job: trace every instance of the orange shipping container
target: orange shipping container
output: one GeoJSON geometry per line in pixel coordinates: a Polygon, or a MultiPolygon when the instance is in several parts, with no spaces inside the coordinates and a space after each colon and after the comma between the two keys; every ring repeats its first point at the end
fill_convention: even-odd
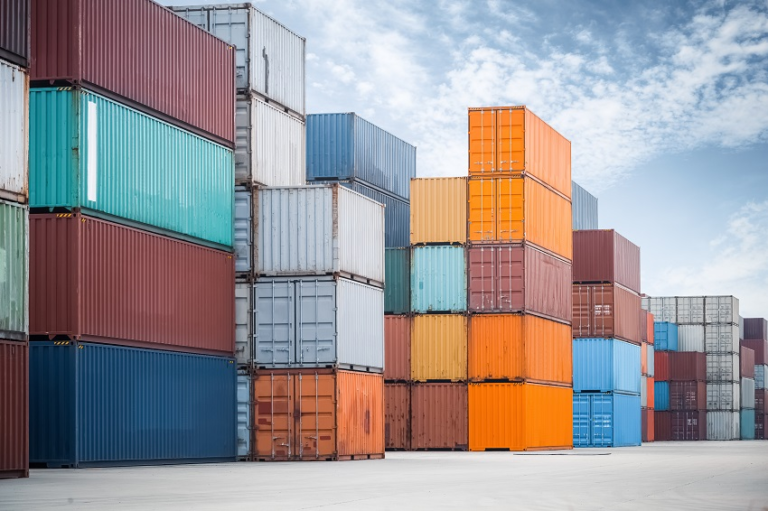
{"type": "MultiPolygon", "coordinates": [[[[654,322],[655,320],[654,315],[649,312],[647,315],[647,322],[646,326],[647,330],[647,342],[653,346],[655,340],[654,335],[654,322]]],[[[642,329],[642,324],[641,327],[642,329]]]]}
{"type": "Polygon", "coordinates": [[[410,212],[411,245],[417,245],[432,243],[447,243],[462,244],[466,243],[467,195],[467,178],[461,177],[452,178],[420,178],[411,180],[410,203],[410,212]]]}
{"type": "Polygon", "coordinates": [[[411,318],[404,316],[385,315],[384,320],[385,359],[384,372],[384,378],[388,381],[406,381],[410,379],[411,322],[411,318]]]}
{"type": "Polygon", "coordinates": [[[646,387],[647,403],[647,408],[653,409],[655,400],[655,377],[648,377],[646,379],[647,389],[646,387]]]}
{"type": "Polygon", "coordinates": [[[572,385],[572,339],[571,326],[530,315],[475,315],[469,318],[468,371],[470,381],[499,380],[545,382],[572,385]]]}
{"type": "Polygon", "coordinates": [[[643,342],[644,343],[641,343],[641,374],[643,375],[647,375],[648,373],[647,360],[647,344],[643,342]]]}
{"type": "Polygon", "coordinates": [[[572,388],[548,386],[525,383],[469,383],[469,447],[470,451],[503,450],[520,451],[554,449],[571,449],[573,444],[573,421],[572,398],[572,388]]]}
{"type": "Polygon", "coordinates": [[[254,458],[258,461],[367,459],[383,458],[385,446],[384,427],[384,375],[359,372],[305,369],[291,370],[259,371],[255,377],[253,385],[254,458]]]}
{"type": "Polygon", "coordinates": [[[411,330],[411,379],[415,381],[428,381],[432,380],[449,381],[467,381],[467,317],[463,315],[453,314],[414,315],[411,330]]]}
{"type": "Polygon", "coordinates": [[[505,177],[501,178],[470,178],[468,182],[468,210],[467,237],[470,244],[513,242],[527,241],[541,248],[568,260],[572,260],[573,236],[572,232],[571,202],[529,178],[517,177],[505,177]]]}
{"type": "Polygon", "coordinates": [[[510,175],[523,173],[534,177],[566,196],[571,198],[571,143],[523,105],[514,107],[469,108],[469,176],[478,176],[510,175]]]}

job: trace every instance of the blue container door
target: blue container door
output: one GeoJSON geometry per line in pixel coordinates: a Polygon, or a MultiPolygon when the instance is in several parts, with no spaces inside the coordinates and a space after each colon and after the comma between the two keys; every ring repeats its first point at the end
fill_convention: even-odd
{"type": "Polygon", "coordinates": [[[573,443],[574,447],[589,447],[591,438],[591,417],[590,396],[576,393],[573,396],[573,443]]]}
{"type": "Polygon", "coordinates": [[[591,396],[592,435],[590,445],[596,447],[609,447],[613,445],[613,440],[614,424],[613,417],[614,413],[613,406],[613,396],[605,394],[596,394],[591,396]]]}
{"type": "Polygon", "coordinates": [[[669,382],[665,381],[658,381],[654,383],[654,408],[658,411],[668,411],[670,408],[670,399],[669,382]]]}
{"type": "Polygon", "coordinates": [[[613,397],[613,440],[613,447],[636,446],[641,445],[641,407],[640,396],[636,395],[618,394],[614,394],[613,397]]]}

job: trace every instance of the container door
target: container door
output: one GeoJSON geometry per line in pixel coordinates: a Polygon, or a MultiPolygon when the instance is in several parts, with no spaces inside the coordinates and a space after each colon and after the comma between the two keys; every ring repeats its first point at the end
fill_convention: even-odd
{"type": "Polygon", "coordinates": [[[600,337],[612,337],[614,334],[614,287],[610,285],[592,286],[592,300],[593,304],[592,313],[592,335],[600,337]]]}
{"type": "Polygon", "coordinates": [[[293,434],[292,375],[286,374],[262,373],[254,378],[252,385],[253,399],[253,458],[259,460],[270,459],[289,460],[293,454],[294,450],[292,442],[293,434]]]}
{"type": "Polygon", "coordinates": [[[496,168],[496,110],[490,109],[485,109],[481,110],[469,110],[469,175],[483,175],[492,174],[496,168]]]}
{"type": "Polygon", "coordinates": [[[329,280],[320,281],[300,280],[295,282],[296,309],[295,313],[296,321],[295,359],[297,363],[304,365],[328,365],[337,363],[336,336],[337,329],[336,320],[336,282],[329,280]]]}
{"type": "Polygon", "coordinates": [[[592,298],[591,287],[582,285],[574,285],[572,289],[572,309],[573,313],[572,320],[573,338],[591,337],[592,298]]]}
{"type": "Polygon", "coordinates": [[[590,446],[591,434],[591,426],[590,395],[573,394],[573,443],[574,447],[586,447],[590,446]]]}
{"type": "Polygon", "coordinates": [[[495,247],[485,247],[481,246],[468,249],[469,289],[469,309],[478,312],[498,310],[496,283],[498,275],[497,254],[495,247]]]}
{"type": "Polygon", "coordinates": [[[497,278],[496,283],[497,307],[502,311],[513,311],[524,310],[527,304],[525,299],[526,293],[526,253],[524,249],[508,246],[495,249],[498,268],[496,272],[497,278]]]}
{"type": "Polygon", "coordinates": [[[497,159],[496,172],[502,172],[521,171],[525,170],[525,109],[506,109],[497,112],[497,140],[496,144],[497,152],[497,159]]]}
{"type": "Polygon", "coordinates": [[[299,460],[336,458],[336,380],[339,374],[299,374],[293,377],[293,401],[292,399],[294,443],[298,450],[294,454],[294,458],[299,460]]]}
{"type": "Polygon", "coordinates": [[[249,374],[238,374],[237,379],[237,410],[236,414],[237,432],[237,457],[244,458],[250,456],[251,430],[251,406],[252,408],[250,386],[251,382],[249,374]]]}
{"type": "Polygon", "coordinates": [[[212,9],[205,14],[209,15],[209,26],[206,30],[235,47],[236,55],[236,89],[249,89],[249,75],[247,67],[249,61],[247,53],[249,43],[248,9],[224,8],[226,9],[212,9]]]}
{"type": "Polygon", "coordinates": [[[490,179],[470,179],[468,182],[469,198],[468,237],[470,241],[492,241],[496,239],[496,180],[490,179]]]}
{"type": "Polygon", "coordinates": [[[252,311],[252,298],[254,291],[252,284],[248,283],[235,283],[235,354],[238,365],[250,365],[253,361],[252,357],[253,349],[253,335],[251,327],[252,311]]]}
{"type": "Polygon", "coordinates": [[[294,349],[295,310],[294,305],[294,283],[289,281],[265,281],[256,284],[254,292],[254,316],[256,352],[256,364],[270,367],[287,365],[295,362],[294,349]]]}
{"type": "Polygon", "coordinates": [[[596,447],[610,447],[613,443],[613,397],[606,395],[591,395],[591,415],[592,419],[591,438],[590,445],[596,447]]]}
{"type": "Polygon", "coordinates": [[[497,207],[496,218],[497,222],[495,239],[499,241],[524,241],[526,233],[525,229],[524,206],[524,179],[520,178],[498,178],[496,185],[496,190],[497,196],[496,201],[497,207]]]}

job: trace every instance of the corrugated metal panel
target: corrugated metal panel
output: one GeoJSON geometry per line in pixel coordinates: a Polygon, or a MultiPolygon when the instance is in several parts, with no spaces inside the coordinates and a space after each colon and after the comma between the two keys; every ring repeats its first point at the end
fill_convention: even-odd
{"type": "Polygon", "coordinates": [[[258,190],[257,247],[257,271],[263,275],[330,274],[351,275],[364,278],[380,285],[384,282],[384,207],[370,199],[338,185],[280,188],[266,188],[258,190]]]}
{"type": "Polygon", "coordinates": [[[743,440],[755,440],[756,424],[756,415],[755,410],[741,410],[740,415],[740,438],[743,440]]]}
{"type": "Polygon", "coordinates": [[[233,174],[233,153],[229,149],[86,90],[45,88],[31,90],[30,145],[31,207],[78,207],[114,218],[123,223],[136,223],[143,229],[153,229],[176,236],[202,240],[227,248],[232,246],[233,174]]]}
{"type": "Polygon", "coordinates": [[[406,314],[410,312],[410,296],[411,292],[410,285],[410,276],[411,252],[410,248],[387,248],[385,251],[385,277],[386,281],[385,290],[385,312],[392,314],[406,314]]]}
{"type": "Polygon", "coordinates": [[[665,411],[670,410],[670,382],[664,381],[654,381],[654,409],[658,411],[665,411]]]}
{"type": "Polygon", "coordinates": [[[648,395],[647,386],[648,384],[646,375],[641,376],[640,393],[640,401],[641,407],[646,408],[648,405],[648,395]]]}
{"type": "Polygon", "coordinates": [[[747,319],[739,318],[743,320],[743,325],[739,324],[742,331],[742,339],[761,340],[765,341],[768,340],[768,321],[763,318],[745,318],[747,319]]]}
{"type": "Polygon", "coordinates": [[[239,365],[250,365],[253,361],[253,331],[252,326],[253,308],[252,304],[253,290],[252,284],[248,283],[236,282],[234,291],[235,293],[235,357],[239,365]]]}
{"type": "Polygon", "coordinates": [[[581,230],[598,229],[598,199],[575,182],[572,182],[572,226],[573,230],[581,230]]]}
{"type": "Polygon", "coordinates": [[[768,389],[762,389],[758,388],[755,381],[755,408],[759,411],[764,413],[768,411],[768,389]]]}
{"type": "Polygon", "coordinates": [[[706,378],[708,382],[712,381],[738,382],[740,378],[740,362],[738,354],[714,354],[706,353],[707,369],[706,378]]]}
{"type": "Polygon", "coordinates": [[[704,324],[705,320],[705,297],[677,297],[676,299],[677,316],[676,323],[681,324],[704,324]]]}
{"type": "Polygon", "coordinates": [[[0,0],[0,20],[4,20],[0,25],[0,59],[8,60],[23,67],[27,67],[29,62],[30,48],[30,0],[0,0]]]}
{"type": "Polygon", "coordinates": [[[407,316],[396,316],[386,315],[384,318],[384,329],[385,355],[384,376],[386,381],[406,381],[410,380],[411,374],[411,318],[407,316]]]}
{"type": "Polygon", "coordinates": [[[375,189],[365,185],[358,181],[343,181],[343,186],[347,187],[380,203],[385,206],[385,245],[387,248],[392,247],[407,247],[409,244],[409,235],[410,203],[392,195],[386,194],[375,189]]]}
{"type": "Polygon", "coordinates": [[[315,114],[307,116],[307,181],[315,181],[355,179],[380,190],[400,197],[406,200],[410,199],[410,179],[416,177],[416,147],[387,132],[353,113],[336,113],[334,114],[315,114]]]}
{"type": "Polygon", "coordinates": [[[640,346],[615,339],[587,338],[587,339],[573,339],[573,388],[575,392],[602,392],[621,391],[638,394],[641,390],[640,372],[640,346]]]}
{"type": "Polygon", "coordinates": [[[755,383],[754,379],[750,378],[741,378],[741,400],[740,405],[742,409],[752,409],[756,408],[756,394],[755,383]]]}
{"type": "Polygon", "coordinates": [[[653,442],[656,440],[655,431],[655,411],[652,409],[641,410],[642,424],[642,443],[653,442]]]}
{"type": "Polygon", "coordinates": [[[252,96],[238,96],[236,106],[236,127],[235,178],[239,184],[256,184],[268,186],[300,186],[305,184],[306,145],[306,127],[305,122],[252,96]]]}
{"type": "Polygon", "coordinates": [[[755,380],[756,388],[761,389],[768,388],[766,385],[767,381],[766,382],[766,377],[768,374],[768,366],[764,365],[755,365],[755,380]]]}
{"type": "Polygon", "coordinates": [[[423,247],[414,247],[411,256],[411,310],[417,313],[440,312],[460,312],[465,311],[467,306],[465,249],[461,247],[443,246],[427,246],[423,247]]]}
{"type": "Polygon", "coordinates": [[[647,342],[652,345],[655,344],[654,326],[655,320],[654,315],[646,311],[643,311],[645,318],[645,322],[642,321],[640,322],[641,332],[644,330],[642,325],[645,325],[645,330],[647,338],[647,342]]]}
{"type": "Polygon", "coordinates": [[[614,447],[637,446],[641,444],[641,396],[617,393],[597,394],[584,394],[574,393],[573,398],[574,447],[614,447]]]}
{"type": "Polygon", "coordinates": [[[30,334],[44,336],[63,335],[94,342],[188,351],[200,351],[232,354],[234,349],[234,261],[231,254],[138,230],[78,214],[31,215],[30,225],[30,334]]]}
{"type": "Polygon", "coordinates": [[[237,438],[237,445],[236,450],[238,458],[248,458],[250,454],[251,434],[251,410],[252,406],[251,401],[251,376],[245,372],[238,372],[237,376],[236,391],[236,416],[237,438]]]}
{"type": "Polygon", "coordinates": [[[655,315],[657,321],[667,321],[683,325],[726,324],[739,325],[739,300],[732,296],[696,296],[694,297],[649,297],[643,299],[643,307],[655,315]]]}
{"type": "Polygon", "coordinates": [[[751,340],[747,339],[742,341],[742,345],[747,348],[754,350],[754,357],[756,365],[765,365],[768,363],[768,359],[766,358],[766,354],[768,354],[768,341],[764,340],[751,340]]]}
{"type": "Polygon", "coordinates": [[[406,383],[385,383],[384,389],[385,403],[385,446],[387,450],[410,450],[411,446],[411,392],[410,385],[406,383]]]}
{"type": "Polygon", "coordinates": [[[732,296],[707,296],[705,299],[705,320],[707,324],[711,324],[718,323],[739,325],[739,300],[732,296]]]}
{"type": "Polygon", "coordinates": [[[705,382],[689,381],[676,382],[669,382],[668,399],[669,406],[668,409],[675,411],[698,410],[706,410],[707,406],[707,385],[705,382]]]}
{"type": "Polygon", "coordinates": [[[638,295],[621,287],[610,284],[573,284],[573,295],[572,300],[573,308],[573,337],[578,338],[617,338],[640,345],[640,330],[639,319],[640,299],[638,295]]]}
{"type": "Polygon", "coordinates": [[[655,368],[654,361],[655,357],[654,356],[655,350],[654,345],[647,345],[647,357],[646,362],[647,370],[647,374],[651,377],[655,376],[655,368]]]}
{"type": "Polygon", "coordinates": [[[677,324],[666,322],[654,322],[654,345],[656,350],[661,351],[678,351],[678,337],[679,333],[677,324]]]}
{"type": "Polygon", "coordinates": [[[467,317],[463,315],[449,314],[445,315],[437,314],[435,315],[418,315],[413,318],[411,333],[411,379],[415,381],[443,380],[458,381],[467,381],[467,317]]]}
{"type": "Polygon", "coordinates": [[[411,389],[412,430],[411,447],[415,450],[427,450],[431,449],[448,450],[467,450],[468,440],[468,408],[467,385],[462,383],[427,383],[413,385],[411,389]]]}
{"type": "Polygon", "coordinates": [[[659,298],[643,297],[641,303],[642,308],[648,311],[654,315],[655,321],[660,322],[668,322],[675,323],[677,320],[677,307],[675,298],[659,298]]]}
{"type": "Polygon", "coordinates": [[[619,284],[639,294],[641,287],[640,262],[640,248],[613,230],[584,230],[573,233],[573,282],[593,283],[614,283],[619,284]]]}
{"type": "Polygon", "coordinates": [[[737,411],[709,411],[706,413],[707,425],[707,440],[738,440],[740,437],[740,413],[737,411]]]}
{"type": "Polygon", "coordinates": [[[707,439],[707,412],[701,411],[692,411],[658,412],[655,413],[655,432],[657,441],[695,441],[707,439]]]}
{"type": "Polygon", "coordinates": [[[738,353],[740,344],[739,337],[739,330],[737,325],[713,324],[708,324],[705,328],[705,351],[708,353],[738,353]]]}
{"type": "Polygon", "coordinates": [[[675,381],[706,381],[706,357],[704,353],[696,352],[667,352],[668,362],[668,380],[675,381]]]}
{"type": "Polygon", "coordinates": [[[704,325],[678,325],[678,350],[684,352],[705,352],[705,337],[704,325]]]}
{"type": "Polygon", "coordinates": [[[28,346],[26,342],[0,340],[0,479],[15,477],[28,477],[29,461],[28,457],[29,447],[29,425],[28,346]]]}
{"type": "Polygon", "coordinates": [[[30,463],[50,467],[72,467],[175,463],[198,461],[234,461],[236,453],[236,374],[234,360],[226,357],[216,357],[73,342],[46,342],[30,343],[30,463]]]}
{"type": "Polygon", "coordinates": [[[647,393],[647,407],[653,408],[655,397],[655,378],[648,376],[646,380],[645,388],[647,393]]]}
{"type": "Polygon", "coordinates": [[[0,200],[0,297],[0,338],[20,340],[26,340],[29,327],[28,308],[29,220],[29,213],[27,207],[0,200]]]}
{"type": "Polygon", "coordinates": [[[740,349],[740,373],[743,378],[749,378],[754,379],[755,375],[755,354],[754,350],[741,346],[740,349]]]}
{"type": "Polygon", "coordinates": [[[718,410],[737,411],[741,408],[740,401],[740,383],[720,382],[715,383],[707,382],[707,410],[718,410]]]}
{"type": "Polygon", "coordinates": [[[244,187],[240,186],[235,188],[234,203],[234,240],[235,268],[237,273],[251,273],[253,269],[252,265],[253,243],[254,231],[252,227],[252,192],[244,187]]]}
{"type": "Polygon", "coordinates": [[[467,177],[454,177],[452,178],[428,178],[412,179],[410,183],[411,214],[410,219],[410,242],[414,245],[430,243],[453,243],[462,244],[467,242],[467,177]]]}
{"type": "Polygon", "coordinates": [[[758,439],[763,440],[768,438],[766,431],[768,424],[768,414],[761,413],[757,412],[755,416],[755,438],[758,439]]]}
{"type": "Polygon", "coordinates": [[[663,380],[661,381],[669,380],[669,361],[668,352],[662,351],[655,351],[654,356],[654,364],[655,376],[656,380],[663,380]]]}
{"type": "Polygon", "coordinates": [[[235,53],[232,47],[181,19],[157,3],[147,0],[133,0],[118,2],[104,2],[100,0],[32,0],[32,52],[31,79],[42,86],[55,82],[86,84],[154,115],[158,115],[227,145],[234,147],[235,71],[235,53]]]}
{"type": "MultiPolygon", "coordinates": [[[[29,131],[29,83],[26,71],[0,60],[0,118],[4,120],[0,125],[0,199],[4,198],[17,202],[28,203],[29,179],[28,171],[29,131]]],[[[8,0],[1,0],[0,5],[0,11],[4,6],[8,0]]]]}

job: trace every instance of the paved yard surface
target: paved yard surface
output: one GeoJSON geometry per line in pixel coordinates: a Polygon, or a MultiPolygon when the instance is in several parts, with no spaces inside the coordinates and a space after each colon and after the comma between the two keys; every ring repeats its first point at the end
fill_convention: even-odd
{"type": "Polygon", "coordinates": [[[278,463],[247,463],[208,465],[72,470],[33,470],[29,480],[0,481],[0,510],[52,509],[135,510],[169,509],[174,510],[201,509],[229,510],[332,509],[366,510],[389,509],[514,509],[697,510],[768,510],[768,441],[745,442],[658,443],[636,448],[567,451],[555,454],[473,453],[388,453],[385,460],[356,462],[278,463]]]}

